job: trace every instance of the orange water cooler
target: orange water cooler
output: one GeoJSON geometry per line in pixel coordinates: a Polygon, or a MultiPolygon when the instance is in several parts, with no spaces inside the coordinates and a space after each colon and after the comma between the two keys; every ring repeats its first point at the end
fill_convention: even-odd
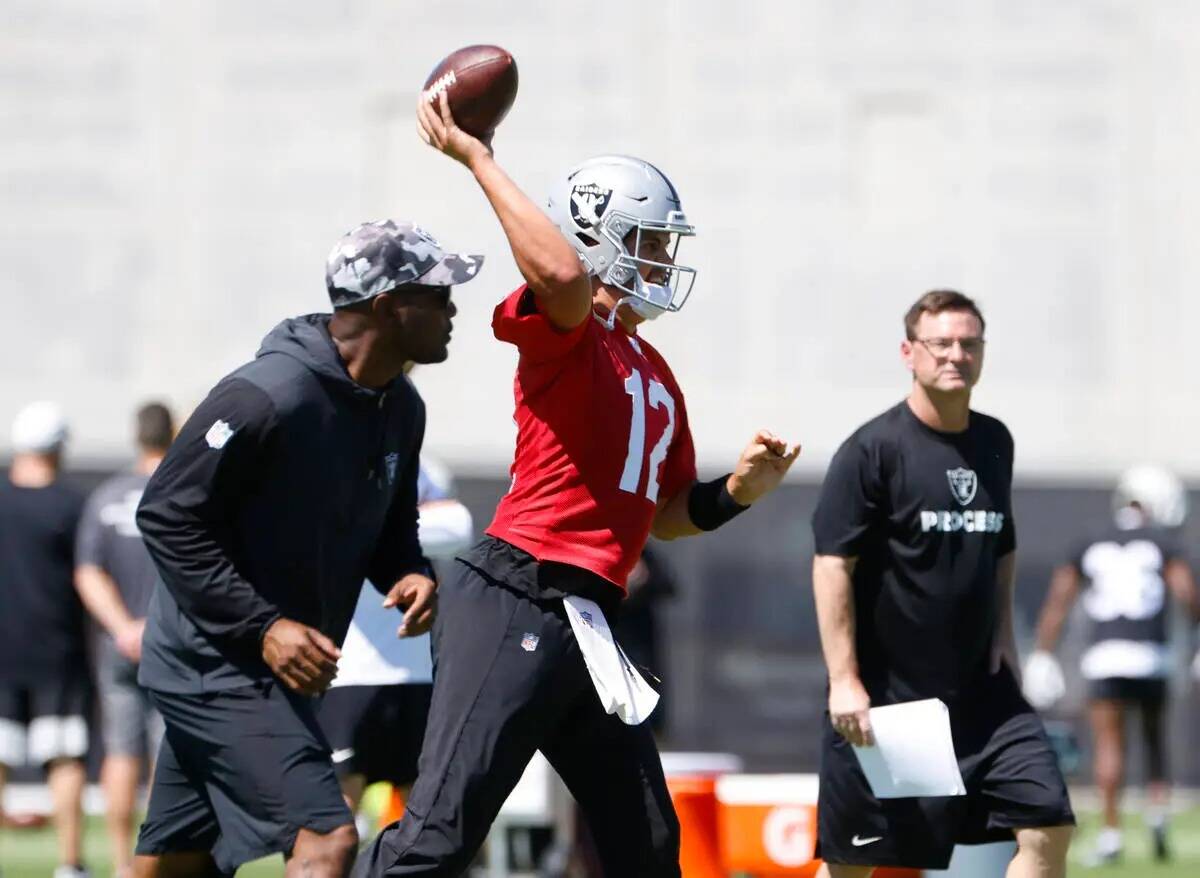
{"type": "Polygon", "coordinates": [[[723,866],[719,844],[716,786],[719,776],[742,770],[741,759],[731,754],[707,753],[675,753],[667,752],[662,754],[664,772],[680,824],[680,866],[684,878],[727,878],[728,873],[723,866]]]}
{"type": "MultiPolygon", "coordinates": [[[[818,785],[817,775],[745,775],[732,774],[719,777],[716,783],[719,846],[724,874],[743,873],[760,878],[802,878],[815,875],[821,863],[815,857],[817,834],[817,816],[816,809],[818,785]]],[[[875,878],[920,878],[920,870],[894,869],[877,869],[875,878]]]]}

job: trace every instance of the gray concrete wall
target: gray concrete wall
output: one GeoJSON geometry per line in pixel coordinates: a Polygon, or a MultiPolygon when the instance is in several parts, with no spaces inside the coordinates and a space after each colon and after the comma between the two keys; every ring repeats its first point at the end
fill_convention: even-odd
{"type": "Polygon", "coordinates": [[[430,447],[461,471],[500,475],[509,460],[512,352],[489,338],[490,307],[518,281],[497,225],[467,174],[416,141],[411,108],[426,73],[446,51],[468,42],[499,42],[515,52],[523,80],[516,106],[496,139],[498,156],[527,191],[541,194],[560,170],[596,151],[626,151],[650,157],[671,173],[701,234],[681,255],[701,269],[693,301],[647,333],[671,360],[686,393],[702,461],[716,466],[730,460],[754,427],[769,424],[807,444],[800,470],[814,477],[851,427],[900,396],[906,383],[896,353],[902,309],[927,287],[957,286],[980,298],[990,319],[989,361],[978,405],[1007,419],[1018,437],[1019,469],[1028,476],[1110,474],[1135,459],[1160,459],[1200,478],[1198,385],[1190,351],[1200,328],[1200,257],[1192,244],[1200,227],[1200,125],[1194,112],[1200,79],[1200,7],[1188,2],[976,0],[746,2],[435,2],[232,0],[3,0],[0,40],[0,249],[6,318],[0,423],[35,396],[60,398],[76,424],[76,458],[114,461],[123,451],[130,407],[152,393],[190,407],[221,374],[252,354],[261,335],[282,316],[323,308],[322,261],[334,238],[361,219],[390,215],[417,218],[451,245],[481,249],[493,258],[481,280],[462,291],[452,361],[418,376],[430,404],[430,447]]]}

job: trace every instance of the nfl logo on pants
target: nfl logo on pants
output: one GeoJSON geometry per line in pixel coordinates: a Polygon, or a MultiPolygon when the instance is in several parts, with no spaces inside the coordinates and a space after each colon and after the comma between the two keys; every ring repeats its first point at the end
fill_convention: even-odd
{"type": "Polygon", "coordinates": [[[523,637],[521,643],[521,648],[527,652],[532,652],[536,649],[539,642],[539,637],[531,632],[526,632],[523,637]]]}

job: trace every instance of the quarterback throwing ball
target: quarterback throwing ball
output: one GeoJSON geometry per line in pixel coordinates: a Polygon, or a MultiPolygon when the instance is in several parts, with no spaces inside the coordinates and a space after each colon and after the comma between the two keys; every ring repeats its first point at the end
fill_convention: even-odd
{"type": "Polygon", "coordinates": [[[519,356],[514,387],[518,433],[512,483],[482,541],[457,561],[455,574],[441,588],[433,639],[435,666],[433,701],[418,774],[405,819],[385,830],[359,862],[356,875],[461,875],[535,750],[541,750],[570,788],[590,823],[607,875],[678,876],[679,829],[646,715],[656,698],[609,640],[594,638],[623,597],[628,576],[650,533],[669,539],[717,529],[777,486],[800,451],[766,430],[756,431],[731,472],[709,483],[699,483],[684,397],[664,359],[640,333],[646,322],[682,307],[697,273],[675,262],[680,239],[695,235],[671,180],[646,160],[606,155],[580,164],[558,181],[544,213],[504,174],[487,145],[458,128],[445,99],[417,108],[423,139],[470,170],[499,218],[525,282],[495,308],[492,326],[498,340],[516,346],[519,356]]]}

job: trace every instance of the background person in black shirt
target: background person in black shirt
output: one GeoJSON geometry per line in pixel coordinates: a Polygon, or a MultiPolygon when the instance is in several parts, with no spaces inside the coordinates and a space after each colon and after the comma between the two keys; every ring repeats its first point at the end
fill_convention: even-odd
{"type": "Polygon", "coordinates": [[[972,299],[953,291],[933,291],[920,298],[907,313],[901,354],[914,379],[908,399],[858,429],[841,447],[831,463],[812,522],[815,536],[814,587],[823,650],[829,673],[828,719],[824,724],[818,811],[818,855],[827,862],[821,874],[835,878],[863,878],[879,865],[945,869],[955,844],[1017,839],[1018,848],[1008,878],[1063,876],[1073,819],[1064,781],[1040,721],[1019,691],[1011,616],[1015,550],[1011,502],[1013,440],[1002,422],[970,409],[971,390],[979,379],[984,353],[984,319],[972,299]],[[878,800],[873,796],[851,747],[872,743],[868,708],[932,697],[945,701],[967,796],[878,800]]]}
{"type": "Polygon", "coordinates": [[[1195,620],[1200,620],[1200,601],[1191,567],[1177,541],[1187,510],[1186,490],[1178,477],[1158,466],[1133,466],[1120,477],[1114,495],[1112,526],[1077,543],[1068,562],[1056,568],[1038,624],[1036,649],[1027,660],[1024,687],[1027,697],[1039,710],[1051,707],[1065,692],[1063,673],[1052,653],[1077,596],[1089,621],[1088,646],[1081,659],[1081,674],[1087,682],[1088,715],[1093,735],[1093,775],[1102,797],[1104,822],[1089,860],[1098,865],[1118,860],[1124,849],[1118,800],[1124,772],[1124,731],[1127,712],[1138,715],[1145,750],[1148,787],[1144,818],[1151,830],[1155,856],[1160,860],[1168,859],[1167,820],[1169,786],[1166,756],[1166,705],[1171,667],[1168,617],[1172,597],[1195,620]]]}
{"type": "Polygon", "coordinates": [[[82,759],[87,752],[91,694],[85,644],[83,608],[73,586],[74,539],[84,497],[59,482],[61,456],[67,437],[67,424],[56,404],[40,402],[25,407],[14,421],[12,431],[13,460],[7,478],[0,479],[0,799],[2,803],[6,766],[34,763],[45,766],[53,803],[60,862],[54,878],[70,878],[87,874],[81,864],[81,798],[86,777],[82,759]]]}
{"type": "Polygon", "coordinates": [[[147,486],[136,519],[162,580],[151,597],[138,674],[166,722],[147,817],[138,837],[135,873],[143,878],[235,872],[241,864],[274,852],[285,853],[287,874],[334,878],[349,871],[358,837],[334,773],[328,742],[318,725],[311,698],[327,690],[365,578],[371,581],[388,607],[408,607],[400,626],[407,637],[423,634],[432,623],[436,598],[432,571],[418,544],[417,473],[425,422],[424,403],[402,372],[405,364],[445,361],[454,314],[451,287],[474,278],[482,258],[445,253],[433,238],[412,224],[385,221],[360,225],[337,242],[326,264],[326,282],[334,312],[284,320],[267,336],[256,358],[219,382],[188,420],[147,486]]]}
{"type": "Polygon", "coordinates": [[[140,407],[136,415],[137,458],[133,467],[106,480],[88,498],[76,537],[75,582],[83,603],[105,632],[95,644],[97,683],[105,755],[101,773],[115,878],[127,878],[132,865],[133,814],[143,758],[152,764],[161,742],[163,721],[136,680],[147,607],[158,575],[136,525],[135,514],[147,482],[166,453],[175,433],[172,415],[164,405],[152,402],[140,407]]]}

